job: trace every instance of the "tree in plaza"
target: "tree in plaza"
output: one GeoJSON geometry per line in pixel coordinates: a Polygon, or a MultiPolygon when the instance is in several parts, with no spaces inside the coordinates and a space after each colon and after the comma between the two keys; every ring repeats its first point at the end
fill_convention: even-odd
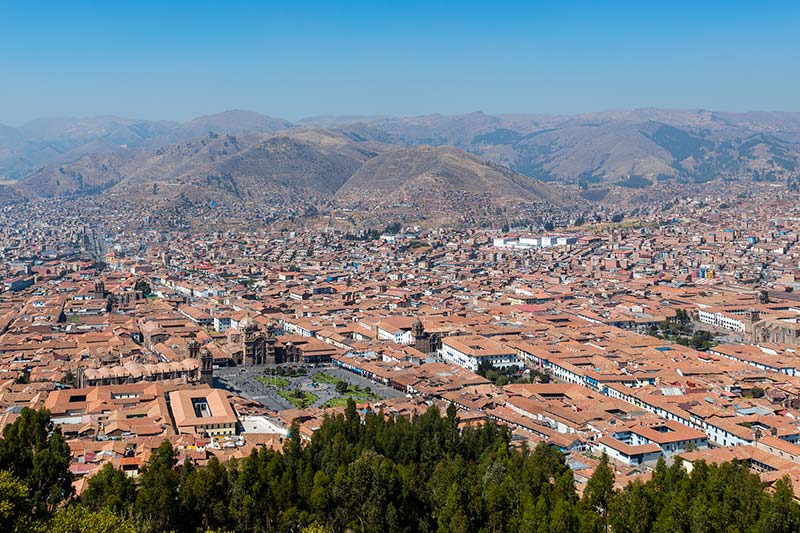
{"type": "Polygon", "coordinates": [[[335,386],[335,389],[338,394],[342,395],[347,393],[349,388],[348,382],[344,381],[338,381],[335,386]]]}

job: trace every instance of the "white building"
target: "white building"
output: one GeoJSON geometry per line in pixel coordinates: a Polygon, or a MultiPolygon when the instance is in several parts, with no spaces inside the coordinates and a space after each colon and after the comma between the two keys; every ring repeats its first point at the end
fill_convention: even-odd
{"type": "Polygon", "coordinates": [[[662,456],[670,457],[675,454],[684,452],[690,449],[703,449],[708,447],[708,438],[706,434],[699,430],[687,427],[675,421],[667,421],[662,423],[650,425],[632,425],[623,427],[599,439],[596,446],[597,452],[605,452],[612,458],[630,465],[635,465],[656,460],[662,456]]]}
{"type": "Polygon", "coordinates": [[[742,309],[734,310],[730,309],[724,310],[717,308],[698,309],[698,320],[702,323],[725,329],[739,333],[746,333],[746,325],[745,320],[747,316],[746,310],[742,309]]]}
{"type": "Polygon", "coordinates": [[[577,242],[577,237],[571,236],[548,236],[534,237],[530,236],[528,237],[506,237],[493,239],[493,245],[498,248],[522,249],[526,249],[542,247],[561,246],[573,244],[577,242]]]}
{"type": "Polygon", "coordinates": [[[442,346],[440,350],[440,355],[444,360],[476,372],[482,362],[487,361],[497,368],[517,367],[524,368],[523,364],[518,358],[515,350],[501,343],[479,335],[470,335],[466,336],[459,336],[445,337],[442,341],[442,346]]]}

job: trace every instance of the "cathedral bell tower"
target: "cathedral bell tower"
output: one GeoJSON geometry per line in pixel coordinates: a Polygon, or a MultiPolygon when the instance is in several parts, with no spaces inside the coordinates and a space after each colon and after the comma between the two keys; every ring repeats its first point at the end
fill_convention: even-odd
{"type": "Polygon", "coordinates": [[[274,365],[279,362],[276,356],[276,343],[275,326],[271,323],[267,326],[265,339],[266,343],[265,358],[266,365],[274,365]]]}
{"type": "Polygon", "coordinates": [[[213,387],[213,357],[208,349],[204,347],[200,352],[200,383],[213,387]]]}
{"type": "Polygon", "coordinates": [[[187,343],[188,353],[188,357],[194,359],[198,359],[199,346],[198,342],[193,338],[187,343]]]}
{"type": "Polygon", "coordinates": [[[243,359],[242,363],[246,366],[260,365],[266,363],[267,357],[267,338],[263,331],[259,331],[258,324],[252,317],[246,316],[239,325],[243,333],[243,359]]]}
{"type": "Polygon", "coordinates": [[[94,288],[95,298],[102,299],[106,298],[106,293],[104,283],[102,280],[99,279],[95,281],[94,288]]]}

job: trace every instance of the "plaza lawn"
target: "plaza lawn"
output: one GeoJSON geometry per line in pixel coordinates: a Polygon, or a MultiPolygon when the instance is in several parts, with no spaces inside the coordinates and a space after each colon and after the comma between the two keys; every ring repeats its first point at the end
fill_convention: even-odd
{"type": "Polygon", "coordinates": [[[308,407],[315,402],[318,398],[317,396],[311,393],[302,391],[298,389],[292,390],[282,390],[278,391],[278,395],[290,402],[297,408],[302,409],[308,407]]]}
{"type": "Polygon", "coordinates": [[[312,376],[312,381],[317,383],[321,383],[335,385],[342,380],[336,377],[324,372],[318,372],[312,376]]]}
{"type": "Polygon", "coordinates": [[[274,387],[280,389],[284,389],[288,388],[289,384],[288,380],[279,377],[267,376],[258,376],[254,379],[265,385],[274,387]]]}
{"type": "Polygon", "coordinates": [[[270,373],[274,375],[285,377],[299,377],[306,376],[307,372],[305,368],[300,367],[286,366],[279,366],[272,369],[270,373]]]}
{"type": "Polygon", "coordinates": [[[356,402],[361,402],[381,399],[381,397],[367,388],[363,388],[352,385],[349,385],[346,393],[339,397],[330,399],[322,405],[323,408],[345,406],[348,398],[352,398],[356,402]]]}
{"type": "Polygon", "coordinates": [[[346,406],[348,398],[346,397],[336,397],[338,398],[333,398],[325,402],[321,407],[323,408],[327,408],[342,407],[346,406]]]}

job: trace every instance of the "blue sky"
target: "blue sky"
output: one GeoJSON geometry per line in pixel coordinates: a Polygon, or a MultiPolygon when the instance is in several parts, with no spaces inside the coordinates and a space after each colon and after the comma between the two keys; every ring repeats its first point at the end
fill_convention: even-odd
{"type": "Polygon", "coordinates": [[[725,2],[504,2],[330,1],[238,2],[72,1],[46,2],[0,2],[0,123],[15,125],[36,117],[112,114],[139,118],[179,120],[239,107],[291,119],[320,114],[451,114],[480,110],[490,113],[570,113],[642,107],[701,108],[720,110],[800,110],[800,2],[763,2],[730,0],[725,2]]]}

